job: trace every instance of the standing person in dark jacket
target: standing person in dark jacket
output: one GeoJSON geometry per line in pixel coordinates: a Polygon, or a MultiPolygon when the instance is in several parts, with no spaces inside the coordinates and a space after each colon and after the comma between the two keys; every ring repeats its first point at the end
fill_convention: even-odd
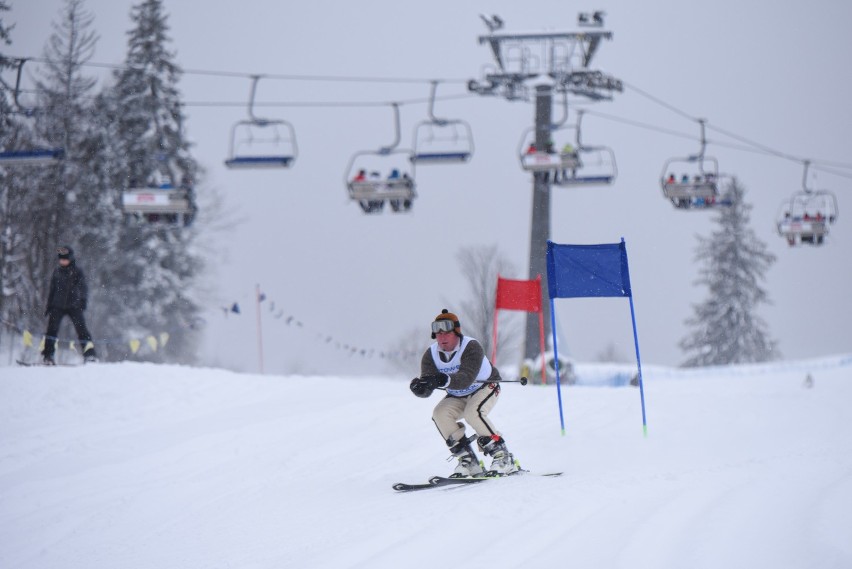
{"type": "Polygon", "coordinates": [[[97,357],[92,339],[85,322],[84,312],[87,307],[88,290],[85,276],[83,272],[76,264],[73,251],[70,247],[64,246],[57,249],[59,266],[54,270],[51,279],[45,314],[48,318],[48,323],[43,354],[44,364],[55,365],[54,355],[57,336],[62,318],[67,315],[74,326],[83,349],[83,355],[86,361],[96,361],[97,357]]]}
{"type": "Polygon", "coordinates": [[[469,477],[510,474],[519,470],[518,464],[507,448],[505,441],[489,416],[500,395],[500,373],[488,360],[481,345],[477,340],[462,334],[460,322],[455,314],[444,308],[431,324],[432,338],[436,340],[423,355],[421,362],[421,375],[410,382],[410,390],[418,397],[429,397],[436,388],[444,388],[447,395],[435,406],[432,418],[441,436],[459,463],[451,477],[469,477]],[[481,451],[492,458],[490,469],[485,471],[471,445],[474,440],[481,451]],[[462,419],[475,431],[475,435],[468,437],[462,419]]]}

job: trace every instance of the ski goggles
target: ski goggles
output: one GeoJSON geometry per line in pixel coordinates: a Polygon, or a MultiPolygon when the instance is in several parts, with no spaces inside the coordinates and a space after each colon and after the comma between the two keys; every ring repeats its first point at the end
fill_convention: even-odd
{"type": "Polygon", "coordinates": [[[454,321],[447,319],[443,319],[432,322],[431,326],[432,332],[436,334],[440,332],[448,332],[453,331],[456,325],[454,321]]]}
{"type": "Polygon", "coordinates": [[[57,254],[61,256],[69,255],[70,251],[67,247],[58,247],[57,250],[57,254]]]}

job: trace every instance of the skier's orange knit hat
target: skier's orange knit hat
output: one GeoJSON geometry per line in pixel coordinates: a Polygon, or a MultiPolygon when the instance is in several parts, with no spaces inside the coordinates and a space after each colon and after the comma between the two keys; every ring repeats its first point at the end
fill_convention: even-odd
{"type": "MultiPolygon", "coordinates": [[[[462,337],[461,328],[459,318],[455,314],[450,312],[446,308],[441,310],[441,313],[434,319],[433,323],[441,321],[446,320],[453,322],[453,331],[457,336],[462,337]]],[[[433,330],[431,336],[434,340],[436,337],[436,333],[433,325],[433,330]]]]}

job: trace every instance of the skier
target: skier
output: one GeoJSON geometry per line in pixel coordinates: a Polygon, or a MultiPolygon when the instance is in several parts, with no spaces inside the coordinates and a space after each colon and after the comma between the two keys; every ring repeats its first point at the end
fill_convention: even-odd
{"type": "Polygon", "coordinates": [[[84,273],[76,264],[73,251],[70,247],[64,246],[57,249],[59,265],[52,274],[45,313],[48,318],[48,323],[44,347],[42,353],[44,364],[55,365],[54,354],[57,336],[62,318],[67,315],[74,326],[81,344],[85,347],[83,354],[85,361],[89,362],[97,360],[94,344],[85,322],[84,313],[87,306],[87,286],[84,273]]]}
{"type": "Polygon", "coordinates": [[[436,388],[446,388],[447,395],[435,406],[432,418],[453,456],[459,460],[452,477],[476,477],[493,472],[498,475],[509,474],[519,469],[502,436],[487,416],[497,402],[500,391],[501,378],[498,370],[488,360],[481,345],[477,340],[463,335],[458,317],[444,308],[431,324],[432,338],[436,340],[423,355],[421,362],[421,375],[410,382],[410,390],[418,397],[428,398],[436,388]],[[482,453],[493,458],[488,473],[483,468],[470,444],[475,438],[482,453]],[[475,435],[467,438],[465,426],[461,419],[474,429],[475,435]]]}

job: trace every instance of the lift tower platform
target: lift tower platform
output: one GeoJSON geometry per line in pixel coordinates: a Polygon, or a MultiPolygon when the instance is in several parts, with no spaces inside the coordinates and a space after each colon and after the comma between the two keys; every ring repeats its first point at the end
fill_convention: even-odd
{"type": "MultiPolygon", "coordinates": [[[[468,90],[484,96],[499,96],[511,101],[535,99],[534,129],[536,148],[546,148],[550,141],[553,92],[563,93],[591,101],[610,101],[614,92],[622,92],[623,86],[619,79],[591,67],[591,63],[603,40],[612,40],[612,32],[604,30],[604,12],[578,14],[578,31],[511,33],[502,31],[505,23],[497,15],[482,18],[489,30],[489,34],[478,37],[478,43],[489,45],[495,64],[484,67],[481,79],[468,81],[468,90]]],[[[530,231],[529,280],[541,275],[542,298],[547,298],[546,246],[550,235],[550,186],[552,178],[547,171],[533,171],[533,199],[530,231]]],[[[530,312],[526,320],[524,358],[533,359],[539,352],[538,317],[530,312]]],[[[544,303],[545,338],[550,337],[550,308],[548,303],[544,303]]]]}

